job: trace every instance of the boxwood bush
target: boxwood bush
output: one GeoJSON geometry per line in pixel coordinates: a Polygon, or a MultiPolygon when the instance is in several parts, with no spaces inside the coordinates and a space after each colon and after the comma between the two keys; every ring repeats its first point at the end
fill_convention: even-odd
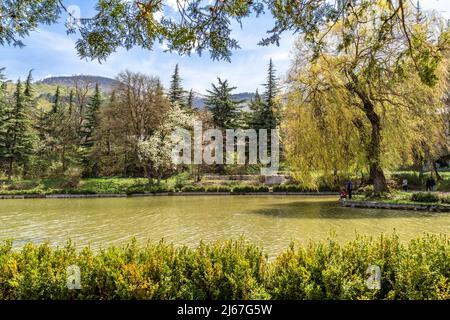
{"type": "Polygon", "coordinates": [[[438,194],[430,192],[416,192],[418,193],[413,193],[411,196],[411,201],[429,203],[435,203],[439,202],[440,199],[438,194]]]}
{"type": "Polygon", "coordinates": [[[301,186],[297,185],[278,185],[273,187],[273,192],[303,192],[304,190],[301,186]]]}
{"type": "Polygon", "coordinates": [[[186,186],[181,189],[182,192],[204,192],[206,191],[205,187],[201,186],[186,186]]]}
{"type": "Polygon", "coordinates": [[[450,299],[450,239],[445,235],[425,235],[404,245],[396,235],[377,238],[359,237],[352,241],[342,244],[332,239],[326,242],[312,242],[305,246],[292,245],[271,261],[262,250],[243,239],[201,244],[195,249],[176,246],[163,242],[138,246],[136,241],[121,247],[111,247],[95,252],[88,247],[77,251],[71,242],[64,248],[53,249],[47,244],[38,245],[26,244],[19,250],[14,250],[11,241],[0,244],[0,300],[29,299],[83,299],[98,300],[127,299],[336,299],[450,299]],[[72,265],[79,266],[81,273],[81,290],[71,290],[67,288],[67,268],[72,265]],[[365,285],[368,277],[366,271],[371,264],[381,268],[381,289],[370,289],[365,285]]]}
{"type": "Polygon", "coordinates": [[[214,193],[217,192],[231,192],[232,190],[232,188],[227,186],[211,186],[213,187],[208,187],[206,188],[206,192],[214,193]]]}
{"type": "Polygon", "coordinates": [[[269,192],[269,188],[265,186],[258,186],[246,185],[248,186],[242,185],[244,186],[237,186],[233,188],[232,192],[235,193],[258,193],[269,192]]]}

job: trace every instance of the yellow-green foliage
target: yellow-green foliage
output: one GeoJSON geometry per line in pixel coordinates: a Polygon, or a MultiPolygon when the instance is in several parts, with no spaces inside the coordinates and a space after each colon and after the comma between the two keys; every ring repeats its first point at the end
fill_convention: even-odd
{"type": "Polygon", "coordinates": [[[413,34],[414,42],[410,48],[397,24],[389,25],[381,23],[386,13],[385,1],[375,1],[366,7],[360,6],[356,9],[365,22],[350,15],[348,21],[332,23],[323,33],[323,50],[314,58],[302,39],[297,43],[295,56],[290,75],[290,86],[287,96],[286,116],[282,124],[286,154],[295,178],[304,186],[317,187],[320,175],[331,181],[338,174],[367,172],[370,165],[382,169],[392,169],[402,165],[411,165],[415,160],[436,159],[446,147],[447,121],[443,112],[445,108],[442,98],[448,89],[447,77],[449,40],[447,32],[442,32],[440,37],[432,37],[435,20],[416,21],[412,11],[407,11],[406,23],[413,34]],[[377,134],[382,137],[378,146],[377,134]],[[384,28],[392,28],[392,32],[386,32],[384,28]]]}
{"type": "Polygon", "coordinates": [[[11,241],[0,246],[0,300],[20,299],[236,299],[450,299],[450,242],[447,236],[426,235],[404,246],[395,235],[383,236],[376,240],[366,237],[359,237],[345,244],[340,244],[331,239],[325,243],[311,243],[303,247],[292,246],[270,263],[262,250],[242,240],[210,243],[202,243],[195,250],[184,247],[177,247],[164,243],[139,247],[135,241],[124,247],[110,247],[95,254],[89,247],[77,252],[72,244],[60,249],[51,249],[48,244],[37,246],[28,243],[19,251],[13,250],[11,241]],[[69,290],[66,286],[66,268],[71,265],[77,265],[81,271],[81,290],[69,290]],[[378,265],[381,269],[381,290],[368,289],[366,285],[366,271],[369,265],[378,265]]]}

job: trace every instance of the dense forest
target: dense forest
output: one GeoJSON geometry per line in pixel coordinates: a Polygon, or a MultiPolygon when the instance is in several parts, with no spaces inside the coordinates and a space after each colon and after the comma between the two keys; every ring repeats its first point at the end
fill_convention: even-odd
{"type": "MultiPolygon", "coordinates": [[[[8,82],[2,75],[0,97],[0,169],[5,178],[36,178],[69,176],[90,177],[145,177],[159,180],[187,168],[173,165],[170,160],[170,135],[178,126],[189,129],[194,120],[202,121],[204,128],[240,128],[269,129],[278,127],[281,108],[277,94],[280,87],[274,64],[270,60],[264,93],[256,92],[250,101],[238,100],[234,94],[235,88],[228,81],[218,78],[207,92],[203,108],[195,108],[194,103],[194,92],[183,88],[179,69],[176,65],[168,88],[164,88],[159,77],[125,71],[119,74],[109,90],[103,90],[93,77],[74,76],[72,82],[61,85],[35,83],[30,72],[25,81],[8,82]]],[[[210,171],[214,172],[217,168],[211,166],[210,171]]]]}

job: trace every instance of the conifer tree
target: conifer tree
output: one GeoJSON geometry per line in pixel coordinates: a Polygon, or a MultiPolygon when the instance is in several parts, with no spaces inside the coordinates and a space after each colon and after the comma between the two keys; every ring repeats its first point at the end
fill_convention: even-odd
{"type": "Polygon", "coordinates": [[[212,84],[212,90],[207,90],[208,94],[206,99],[205,104],[208,110],[212,113],[214,122],[216,126],[222,129],[229,129],[237,127],[237,122],[239,118],[239,105],[243,101],[237,101],[232,99],[232,91],[236,89],[236,87],[230,87],[227,80],[222,81],[219,77],[218,80],[218,84],[212,84]]]}
{"type": "Polygon", "coordinates": [[[95,143],[95,134],[99,124],[98,116],[100,107],[102,103],[102,99],[98,83],[97,83],[95,87],[95,91],[90,101],[86,107],[86,111],[84,120],[82,124],[82,145],[84,149],[82,157],[85,171],[88,175],[93,176],[97,176],[97,162],[91,157],[92,149],[95,143]]]}
{"type": "Polygon", "coordinates": [[[33,97],[34,91],[32,87],[32,82],[33,80],[32,75],[32,71],[34,70],[30,70],[26,80],[25,85],[24,96],[28,99],[32,99],[33,97]]]}
{"type": "Polygon", "coordinates": [[[57,113],[59,111],[60,107],[60,88],[61,87],[57,86],[53,103],[52,107],[52,111],[53,113],[57,113]]]}
{"type": "Polygon", "coordinates": [[[264,123],[265,129],[275,129],[279,124],[279,108],[276,102],[276,97],[279,92],[278,81],[276,74],[276,70],[273,63],[272,59],[270,59],[268,70],[267,81],[264,85],[265,89],[264,96],[264,108],[260,111],[262,111],[261,118],[264,119],[264,123]]]}
{"type": "Polygon", "coordinates": [[[254,98],[250,101],[249,106],[249,107],[251,111],[251,115],[249,121],[249,127],[256,130],[261,129],[265,129],[265,123],[264,114],[265,104],[258,90],[256,90],[254,98]]]}
{"type": "Polygon", "coordinates": [[[74,99],[74,91],[75,90],[71,89],[69,95],[69,110],[68,110],[70,117],[73,113],[74,99]]]}
{"type": "Polygon", "coordinates": [[[181,81],[182,81],[179,74],[179,68],[178,63],[175,67],[175,68],[174,72],[171,78],[169,93],[169,101],[173,104],[177,103],[180,107],[185,107],[186,103],[185,98],[185,92],[182,86],[181,81]]]}
{"type": "Polygon", "coordinates": [[[187,99],[186,107],[191,110],[194,108],[194,93],[192,89],[189,92],[187,99]]]}
{"type": "Polygon", "coordinates": [[[11,179],[13,175],[14,165],[24,165],[28,160],[33,151],[33,137],[30,126],[30,122],[27,114],[25,97],[23,91],[23,86],[20,80],[18,80],[12,103],[9,107],[3,108],[3,115],[2,124],[0,135],[0,157],[6,164],[6,172],[9,179],[11,179]]]}

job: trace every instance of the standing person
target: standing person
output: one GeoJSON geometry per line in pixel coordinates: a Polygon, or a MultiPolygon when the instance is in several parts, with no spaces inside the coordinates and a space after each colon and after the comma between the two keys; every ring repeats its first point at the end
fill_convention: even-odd
{"type": "Polygon", "coordinates": [[[405,179],[403,179],[402,183],[402,187],[403,191],[406,191],[404,192],[408,191],[408,181],[405,177],[405,179]]]}
{"type": "Polygon", "coordinates": [[[351,180],[350,179],[347,183],[347,190],[348,198],[351,199],[352,199],[352,197],[353,185],[351,180]]]}
{"type": "Polygon", "coordinates": [[[436,182],[433,176],[431,176],[430,179],[430,191],[434,191],[434,190],[436,183],[436,182]]]}
{"type": "Polygon", "coordinates": [[[426,190],[427,192],[431,191],[431,178],[429,178],[431,177],[427,178],[425,185],[426,185],[426,190]]]}
{"type": "Polygon", "coordinates": [[[340,199],[343,200],[341,199],[345,199],[347,198],[347,194],[346,189],[345,187],[342,187],[340,193],[340,199]]]}

